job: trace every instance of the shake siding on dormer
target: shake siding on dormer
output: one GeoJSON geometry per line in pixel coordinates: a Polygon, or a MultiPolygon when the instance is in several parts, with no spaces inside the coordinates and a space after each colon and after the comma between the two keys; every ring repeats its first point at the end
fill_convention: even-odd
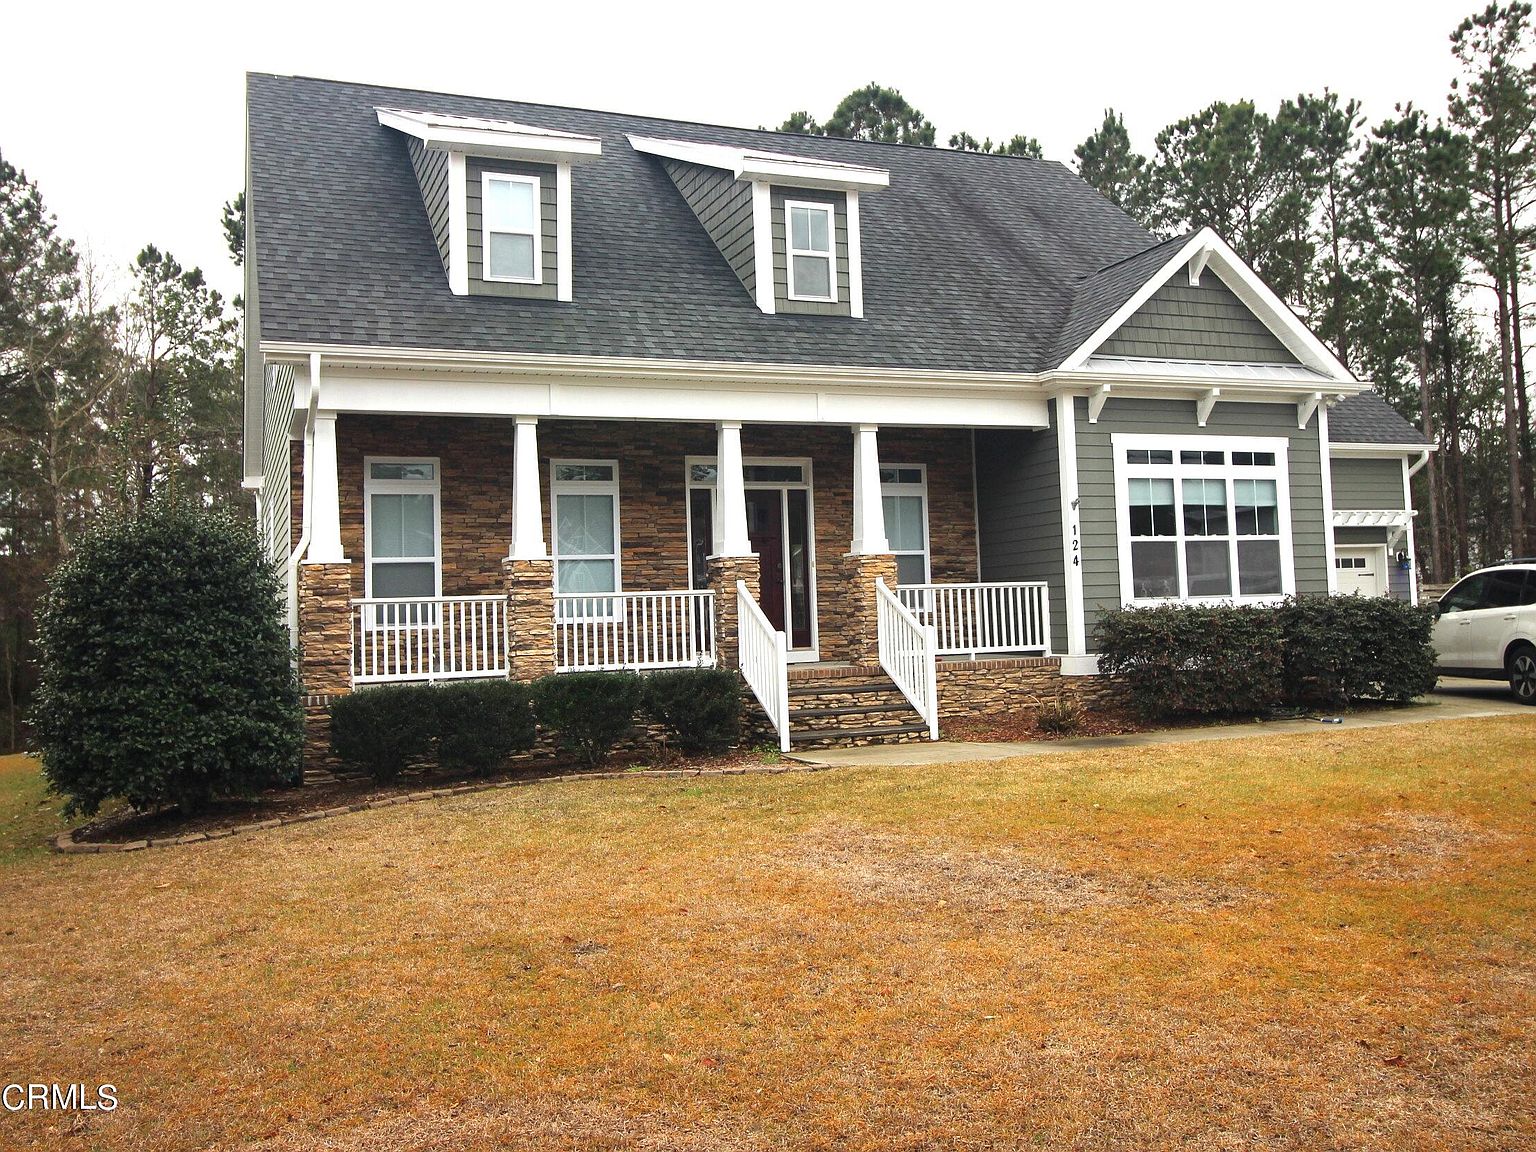
{"type": "Polygon", "coordinates": [[[1191,286],[1181,271],[1120,327],[1098,350],[1097,355],[1224,362],[1296,364],[1297,358],[1212,271],[1206,270],[1198,287],[1191,286]]]}
{"type": "Polygon", "coordinates": [[[671,159],[663,159],[663,167],[695,215],[750,295],[755,297],[756,283],[753,248],[752,192],[750,184],[736,179],[729,173],[716,169],[671,159]]]}
{"type": "Polygon", "coordinates": [[[558,296],[557,275],[557,175],[555,166],[469,156],[466,161],[466,202],[468,270],[468,294],[475,295],[555,300],[558,296]],[[483,279],[482,176],[486,172],[533,176],[540,179],[540,225],[542,232],[542,284],[524,284],[489,282],[483,279]]]}
{"type": "Polygon", "coordinates": [[[446,152],[427,150],[418,139],[409,138],[407,144],[412,165],[421,193],[429,224],[446,272],[449,267],[449,160],[446,152]]]}
{"type": "Polygon", "coordinates": [[[802,188],[773,187],[770,192],[775,309],[778,313],[851,316],[850,295],[848,229],[846,198],[842,192],[828,192],[802,188]],[[784,207],[786,199],[804,202],[830,204],[834,206],[837,299],[836,303],[798,300],[791,300],[788,295],[787,238],[784,207]]]}

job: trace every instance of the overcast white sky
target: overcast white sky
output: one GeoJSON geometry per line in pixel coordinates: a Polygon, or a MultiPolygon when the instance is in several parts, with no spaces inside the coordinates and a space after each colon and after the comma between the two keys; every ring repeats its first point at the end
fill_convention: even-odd
{"type": "Polygon", "coordinates": [[[1447,35],[1484,0],[1407,0],[1397,3],[1296,0],[1282,7],[1201,0],[1076,0],[1047,4],[864,4],[529,3],[525,0],[350,4],[264,0],[242,5],[98,4],[47,0],[11,6],[3,19],[6,59],[0,74],[0,152],[37,182],[65,234],[88,246],[100,265],[119,269],[150,241],[197,266],[227,295],[240,290],[219,229],[219,207],[242,187],[244,72],[272,71],[742,125],[775,126],[797,108],[825,117],[844,94],[871,80],[898,88],[936,124],[941,141],[962,127],[979,138],[1026,133],[1040,138],[1047,158],[1066,161],[1110,105],[1123,112],[1136,145],[1147,152],[1159,128],[1218,99],[1251,98],[1270,109],[1284,96],[1330,87],[1361,99],[1374,122],[1405,99],[1440,114],[1453,68],[1447,35]]]}

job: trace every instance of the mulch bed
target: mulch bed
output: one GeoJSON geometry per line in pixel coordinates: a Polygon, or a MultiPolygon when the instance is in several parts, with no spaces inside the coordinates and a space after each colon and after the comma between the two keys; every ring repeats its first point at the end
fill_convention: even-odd
{"type": "MultiPolygon", "coordinates": [[[[506,780],[531,780],[547,776],[580,774],[588,769],[566,762],[545,762],[536,767],[523,766],[505,772],[473,776],[410,772],[392,783],[379,783],[367,778],[266,790],[250,800],[218,800],[202,811],[188,815],[175,806],[143,813],[127,810],[97,819],[73,831],[75,843],[122,844],[146,840],[155,841],[199,833],[219,833],[261,822],[283,819],[459,785],[487,785],[506,780]]],[[[599,773],[643,769],[725,772],[764,768],[763,756],[747,749],[714,756],[615,756],[589,771],[599,773]]]]}
{"type": "Polygon", "coordinates": [[[1150,724],[1141,721],[1131,713],[1115,709],[1095,708],[1086,712],[1080,724],[1071,731],[1063,732],[1045,730],[1037,726],[1033,709],[1012,713],[985,714],[948,721],[942,725],[941,736],[946,739],[968,742],[1028,742],[1117,735],[1142,732],[1170,726],[1166,723],[1150,724]]]}

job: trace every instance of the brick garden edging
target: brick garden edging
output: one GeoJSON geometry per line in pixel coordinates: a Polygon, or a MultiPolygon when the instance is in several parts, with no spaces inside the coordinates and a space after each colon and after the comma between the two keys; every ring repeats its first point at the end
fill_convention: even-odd
{"type": "Polygon", "coordinates": [[[238,835],[335,817],[371,809],[379,809],[442,798],[540,784],[593,780],[687,778],[825,771],[831,766],[790,762],[770,766],[709,769],[658,769],[573,773],[551,776],[486,782],[423,790],[265,820],[223,829],[117,843],[80,842],[73,839],[77,829],[58,833],[52,841],[53,851],[64,854],[93,854],[129,852],[223,839],[238,835]]]}

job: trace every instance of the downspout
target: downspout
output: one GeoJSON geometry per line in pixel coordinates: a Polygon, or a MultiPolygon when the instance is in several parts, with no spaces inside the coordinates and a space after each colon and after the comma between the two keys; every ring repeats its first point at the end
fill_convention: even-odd
{"type": "Polygon", "coordinates": [[[1420,455],[1418,460],[1409,467],[1407,474],[1409,480],[1422,469],[1423,469],[1429,460],[1431,454],[1430,450],[1426,449],[1420,455]]]}
{"type": "Polygon", "coordinates": [[[311,468],[319,393],[320,353],[311,353],[310,358],[308,399],[306,409],[302,461],[302,495],[300,535],[287,561],[287,606],[291,648],[297,650],[299,639],[298,604],[298,566],[310,543],[312,516],[312,472],[311,468]]]}

